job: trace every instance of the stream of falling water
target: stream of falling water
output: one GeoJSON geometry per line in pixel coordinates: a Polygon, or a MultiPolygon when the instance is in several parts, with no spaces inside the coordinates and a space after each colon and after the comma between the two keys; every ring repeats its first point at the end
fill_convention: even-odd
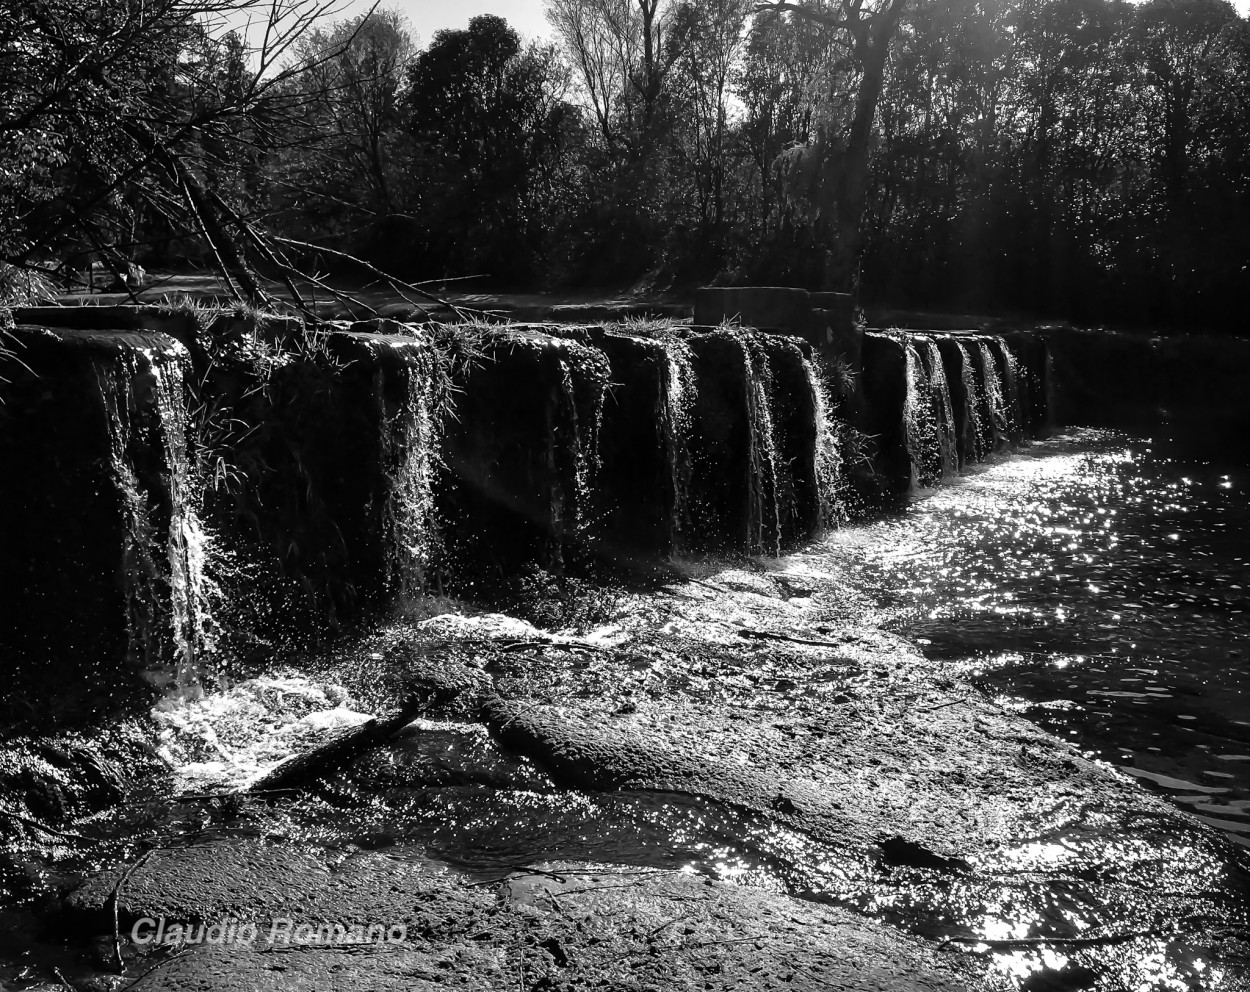
{"type": "Polygon", "coordinates": [[[1011,428],[1011,415],[1008,409],[1002,382],[994,356],[989,343],[983,340],[977,344],[979,360],[983,373],[982,377],[983,389],[981,396],[984,403],[984,421],[989,433],[989,448],[996,451],[1003,448],[1010,442],[1011,428]]]}
{"type": "Polygon", "coordinates": [[[824,529],[838,526],[848,518],[845,497],[846,481],[839,430],[844,428],[834,417],[828,386],[810,358],[804,357],[803,364],[807,382],[812,394],[812,408],[815,414],[816,427],[815,450],[815,473],[820,506],[819,522],[824,529]]]}
{"type": "Polygon", "coordinates": [[[390,484],[384,513],[390,551],[388,585],[403,603],[413,601],[424,592],[425,564],[429,559],[433,537],[433,486],[437,432],[433,409],[434,357],[427,339],[387,345],[397,349],[403,358],[404,380],[403,401],[393,415],[387,417],[379,383],[379,403],[383,405],[384,457],[391,470],[388,476],[390,484]]]}
{"type": "Polygon", "coordinates": [[[176,695],[199,693],[199,659],[214,648],[212,604],[218,592],[208,573],[211,540],[198,519],[192,467],[188,458],[186,406],[183,393],[186,356],[180,345],[167,351],[137,350],[97,359],[96,375],[107,418],[114,481],[123,497],[125,542],[123,574],[131,652],[150,677],[169,682],[176,695]],[[133,454],[146,448],[141,434],[154,434],[164,465],[139,469],[133,454]]]}
{"type": "Polygon", "coordinates": [[[663,383],[664,395],[661,426],[670,456],[669,461],[670,484],[672,492],[672,509],[669,535],[671,547],[680,552],[683,544],[682,536],[688,528],[690,478],[692,473],[691,442],[693,412],[698,386],[693,357],[689,344],[673,335],[657,338],[663,349],[665,368],[663,383]]]}
{"type": "Polygon", "coordinates": [[[960,340],[957,345],[961,358],[963,392],[966,398],[965,409],[967,428],[965,437],[968,447],[966,462],[981,462],[991,450],[989,426],[985,421],[983,395],[983,390],[978,382],[972,356],[973,347],[960,340]]]}
{"type": "Polygon", "coordinates": [[[778,457],[775,426],[767,393],[770,372],[767,354],[759,343],[743,337],[735,337],[741,351],[747,396],[747,411],[751,465],[750,482],[752,497],[749,502],[748,532],[750,553],[779,555],[781,530],[778,515],[777,486],[778,457]]]}

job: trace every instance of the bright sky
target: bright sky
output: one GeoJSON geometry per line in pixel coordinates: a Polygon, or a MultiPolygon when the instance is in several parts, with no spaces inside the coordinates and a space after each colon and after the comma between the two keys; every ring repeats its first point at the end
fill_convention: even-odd
{"type": "MultiPolygon", "coordinates": [[[[524,39],[549,38],[549,28],[545,19],[543,0],[417,0],[381,0],[379,7],[399,10],[407,17],[421,47],[425,47],[440,28],[463,29],[471,18],[480,14],[493,14],[503,17],[524,39]]],[[[351,16],[368,9],[371,5],[370,0],[351,0],[343,16],[351,16]]]]}
{"type": "MultiPolygon", "coordinates": [[[[465,28],[471,17],[485,13],[500,15],[526,39],[549,39],[550,32],[544,16],[543,0],[437,0],[382,0],[379,6],[400,9],[409,20],[421,46],[427,45],[435,32],[441,28],[465,28]]],[[[369,8],[371,0],[349,0],[347,17],[369,8]]],[[[1232,0],[1239,13],[1245,16],[1250,13],[1250,0],[1232,0]]]]}

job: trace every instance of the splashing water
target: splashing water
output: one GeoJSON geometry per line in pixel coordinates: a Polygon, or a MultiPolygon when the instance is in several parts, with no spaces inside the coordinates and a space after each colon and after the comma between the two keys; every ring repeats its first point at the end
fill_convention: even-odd
{"type": "Polygon", "coordinates": [[[803,364],[812,397],[816,431],[815,444],[815,468],[820,507],[820,526],[825,529],[845,522],[848,518],[844,497],[847,482],[841,457],[840,423],[834,420],[827,385],[810,358],[804,357],[803,364]]]}
{"type": "MultiPolygon", "coordinates": [[[[566,502],[561,492],[553,502],[554,513],[561,515],[568,506],[570,533],[579,531],[587,525],[599,463],[599,443],[607,384],[610,378],[606,357],[596,350],[593,354],[601,366],[600,374],[593,377],[589,418],[580,417],[572,364],[566,352],[558,358],[564,423],[552,423],[553,441],[557,441],[560,428],[566,425],[568,430],[567,448],[553,452],[556,462],[566,458],[571,464],[573,485],[572,499],[566,502]]],[[[562,519],[554,522],[558,533],[562,519]]]]}
{"type": "Polygon", "coordinates": [[[1000,371],[1003,400],[1004,419],[1007,435],[1014,441],[1020,441],[1025,420],[1018,380],[1018,366],[1015,358],[1002,338],[996,336],[991,339],[990,346],[997,359],[996,368],[1000,371]]]}
{"type": "Polygon", "coordinates": [[[938,346],[932,339],[925,339],[920,354],[928,373],[930,390],[929,397],[937,427],[938,453],[942,477],[958,474],[959,463],[955,429],[955,422],[949,386],[938,346]]]}
{"type": "Polygon", "coordinates": [[[911,488],[932,486],[940,480],[944,467],[941,439],[941,427],[935,414],[930,377],[915,343],[909,338],[905,346],[906,360],[907,388],[904,409],[904,419],[907,447],[911,465],[911,488]]]}
{"type": "Polygon", "coordinates": [[[744,365],[744,375],[747,388],[747,416],[750,451],[750,476],[751,498],[748,505],[748,552],[776,556],[780,555],[780,530],[776,492],[776,485],[778,457],[775,428],[768,398],[768,386],[772,375],[767,355],[758,342],[739,336],[734,338],[740,348],[744,365]]]}
{"type": "Polygon", "coordinates": [[[681,534],[686,530],[692,462],[690,446],[694,405],[697,394],[698,382],[691,349],[685,341],[672,337],[660,338],[665,359],[663,418],[662,429],[670,454],[670,471],[672,491],[672,514],[670,526],[671,545],[676,552],[681,550],[681,534]]]}
{"type": "Polygon", "coordinates": [[[968,461],[981,461],[990,450],[989,428],[983,415],[984,406],[982,396],[983,391],[978,383],[971,348],[960,340],[957,345],[962,361],[962,379],[965,397],[966,437],[967,449],[966,456],[968,461]]]}
{"type": "Polygon", "coordinates": [[[1003,383],[989,343],[983,340],[978,343],[978,351],[983,374],[984,390],[982,396],[990,439],[991,450],[999,450],[1009,444],[1011,433],[1011,420],[1004,391],[1003,383]]]}
{"type": "Polygon", "coordinates": [[[434,415],[434,357],[427,339],[390,343],[402,358],[405,389],[403,402],[393,416],[384,418],[384,455],[389,485],[384,508],[385,527],[388,535],[388,586],[402,601],[411,602],[423,592],[426,567],[434,538],[433,513],[433,478],[437,455],[438,433],[434,415]]]}

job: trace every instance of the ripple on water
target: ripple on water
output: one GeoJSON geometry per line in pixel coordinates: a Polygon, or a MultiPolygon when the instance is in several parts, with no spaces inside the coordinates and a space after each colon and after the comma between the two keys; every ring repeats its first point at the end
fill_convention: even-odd
{"type": "Polygon", "coordinates": [[[824,553],[862,581],[885,625],[916,638],[930,657],[946,661],[992,689],[1023,702],[1039,722],[1184,803],[1184,794],[1202,793],[1223,828],[1250,835],[1250,764],[1235,757],[1250,752],[1250,723],[1244,719],[1250,678],[1250,489],[1246,469],[1186,457],[1184,443],[1084,429],[1035,445],[1017,458],[990,466],[914,504],[900,517],[842,531],[825,543],[824,553]]]}

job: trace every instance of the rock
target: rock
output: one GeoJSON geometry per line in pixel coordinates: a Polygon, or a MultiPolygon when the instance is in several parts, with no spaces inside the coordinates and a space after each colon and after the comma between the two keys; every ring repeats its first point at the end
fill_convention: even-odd
{"type": "MultiPolygon", "coordinates": [[[[547,864],[509,873],[491,885],[466,886],[463,879],[413,860],[366,853],[342,858],[289,846],[236,842],[159,852],[127,879],[121,909],[127,935],[151,938],[163,917],[167,934],[176,920],[193,924],[229,921],[255,924],[253,939],[228,941],[229,925],[201,931],[224,940],[192,944],[139,979],[136,990],[263,990],[295,987],[308,992],[353,987],[389,990],[458,987],[547,987],[576,989],[606,985],[623,989],[771,989],[819,986],[866,990],[968,990],[1000,987],[975,975],[962,960],[939,955],[921,941],[843,910],[673,872],[617,870],[582,864],[547,864]],[[333,923],[385,926],[363,944],[334,943],[333,923]]],[[[71,910],[104,918],[113,879],[105,876],[70,896],[71,910]]],[[[136,949],[153,951],[151,940],[136,949]]]]}
{"type": "Polygon", "coordinates": [[[750,328],[785,329],[798,333],[807,329],[812,305],[809,293],[805,290],[788,287],[701,287],[696,290],[694,321],[695,325],[719,325],[728,320],[750,328]]]}

